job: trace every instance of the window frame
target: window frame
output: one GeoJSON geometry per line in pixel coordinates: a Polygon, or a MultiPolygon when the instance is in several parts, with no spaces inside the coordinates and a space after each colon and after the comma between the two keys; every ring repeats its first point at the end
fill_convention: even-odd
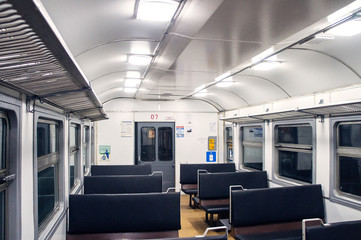
{"type": "Polygon", "coordinates": [[[79,193],[81,189],[83,176],[82,165],[82,124],[80,120],[74,119],[72,119],[68,121],[68,171],[68,183],[69,193],[72,194],[79,193]],[[76,160],[74,157],[74,184],[71,188],[70,185],[70,159],[74,154],[76,157],[76,160]],[[70,145],[71,141],[71,136],[70,132],[73,125],[77,125],[76,137],[77,145],[72,146],[70,145]]]}
{"type": "MultiPolygon", "coordinates": [[[[64,168],[65,170],[64,151],[65,148],[64,143],[64,135],[65,117],[59,113],[43,108],[36,106],[34,117],[34,127],[33,131],[34,147],[34,157],[33,155],[34,163],[34,236],[40,239],[49,239],[54,233],[58,227],[65,219],[66,214],[65,209],[65,179],[64,168]],[[57,122],[59,125],[59,137],[58,141],[59,159],[57,170],[58,176],[57,192],[57,196],[58,204],[52,213],[52,215],[49,215],[43,223],[39,227],[38,222],[38,168],[37,145],[37,125],[39,121],[48,122],[57,122]]],[[[54,156],[48,156],[51,158],[54,156]]]]}
{"type": "MultiPolygon", "coordinates": [[[[338,137],[339,135],[338,128],[340,125],[361,123],[361,116],[345,116],[343,117],[330,117],[330,151],[331,157],[330,170],[330,176],[329,180],[330,182],[329,187],[330,201],[337,203],[359,210],[361,210],[361,196],[356,196],[352,194],[340,191],[339,188],[340,181],[339,176],[339,157],[340,155],[338,149],[338,137]]],[[[347,154],[342,154],[342,149],[341,152],[341,156],[352,157],[361,157],[361,152],[357,150],[357,147],[340,147],[352,150],[349,148],[356,148],[347,154]]],[[[358,149],[361,150],[361,148],[358,149]]]]}
{"type": "MultiPolygon", "coordinates": [[[[265,128],[265,124],[263,123],[251,123],[247,124],[241,124],[238,126],[239,130],[239,169],[241,169],[247,171],[264,171],[265,167],[265,136],[264,132],[265,128]],[[243,132],[242,128],[247,127],[258,127],[260,126],[261,127],[263,132],[261,148],[262,150],[262,170],[259,170],[254,168],[248,167],[244,165],[243,153],[244,151],[243,142],[243,132]]],[[[259,147],[260,144],[256,143],[246,142],[248,143],[245,145],[251,145],[259,147]]]]}
{"type": "Polygon", "coordinates": [[[7,139],[12,144],[7,144],[7,172],[3,175],[15,175],[15,178],[7,183],[6,190],[5,202],[7,205],[5,208],[6,221],[5,225],[6,233],[6,237],[9,239],[21,240],[21,234],[19,230],[21,227],[21,213],[20,215],[21,203],[20,194],[22,185],[20,181],[21,170],[20,143],[20,131],[21,125],[20,120],[22,116],[22,102],[20,99],[4,94],[0,89],[0,110],[7,118],[8,126],[7,139]]]}
{"type": "Polygon", "coordinates": [[[273,155],[272,153],[273,158],[272,163],[273,167],[272,176],[272,181],[277,184],[284,186],[301,185],[307,185],[316,183],[316,172],[317,160],[316,158],[317,154],[316,123],[316,119],[298,119],[296,120],[289,120],[275,121],[272,123],[273,135],[273,143],[272,141],[273,155]],[[279,150],[284,151],[295,150],[290,152],[311,152],[312,156],[312,172],[311,174],[312,178],[312,182],[310,183],[288,177],[282,176],[279,173],[279,150]],[[286,127],[288,126],[292,127],[301,126],[310,126],[312,131],[312,147],[307,147],[310,145],[300,144],[289,144],[285,143],[281,144],[277,144],[278,132],[278,127],[286,127]]]}
{"type": "MultiPolygon", "coordinates": [[[[9,162],[10,164],[9,155],[9,149],[10,149],[9,145],[10,139],[10,135],[9,131],[10,129],[10,125],[9,120],[5,112],[3,112],[0,108],[0,119],[4,119],[6,123],[6,134],[5,139],[6,143],[5,148],[5,168],[1,169],[0,170],[0,178],[2,178],[8,175],[9,173],[9,162]]],[[[5,239],[9,239],[9,206],[8,208],[9,202],[8,191],[9,183],[7,182],[3,182],[5,183],[0,184],[0,193],[3,192],[4,194],[4,233],[5,239]]]]}

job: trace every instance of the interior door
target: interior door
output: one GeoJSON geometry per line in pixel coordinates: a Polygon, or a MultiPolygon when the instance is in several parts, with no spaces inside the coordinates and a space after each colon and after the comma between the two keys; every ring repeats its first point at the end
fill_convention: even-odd
{"type": "Polygon", "coordinates": [[[175,177],[174,140],[174,123],[166,122],[140,122],[136,124],[136,133],[137,137],[136,150],[136,164],[151,164],[153,172],[156,171],[162,171],[163,175],[163,191],[165,191],[170,187],[175,187],[175,177]]]}

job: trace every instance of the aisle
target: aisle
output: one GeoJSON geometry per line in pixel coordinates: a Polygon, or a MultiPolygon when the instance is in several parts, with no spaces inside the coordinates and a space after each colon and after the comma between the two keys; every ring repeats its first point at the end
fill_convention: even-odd
{"type": "MultiPolygon", "coordinates": [[[[203,210],[199,209],[194,209],[190,208],[188,204],[189,202],[189,195],[182,195],[181,198],[181,230],[179,230],[179,237],[190,237],[203,234],[208,225],[205,221],[205,213],[203,210]]],[[[220,234],[215,232],[211,232],[207,235],[215,235],[220,234]]],[[[228,238],[229,240],[233,240],[233,239],[229,234],[228,238]]]]}

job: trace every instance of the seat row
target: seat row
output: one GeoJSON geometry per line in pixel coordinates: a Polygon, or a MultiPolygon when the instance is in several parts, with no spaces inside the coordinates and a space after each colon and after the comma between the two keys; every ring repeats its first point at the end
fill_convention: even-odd
{"type": "MultiPolygon", "coordinates": [[[[235,239],[244,240],[277,240],[299,240],[348,239],[352,240],[361,239],[361,221],[356,221],[330,224],[308,227],[306,223],[311,219],[318,219],[323,222],[325,217],[324,203],[321,185],[309,185],[289,187],[272,188],[268,188],[267,177],[267,172],[254,172],[212,173],[202,170],[202,166],[192,166],[199,167],[197,173],[196,194],[197,197],[193,197],[201,208],[205,210],[207,214],[212,211],[220,213],[225,212],[229,209],[229,219],[222,219],[221,222],[225,225],[230,225],[231,234],[235,239]],[[217,203],[217,201],[223,205],[211,204],[209,203],[217,203]],[[340,237],[344,235],[348,237],[340,237]]],[[[208,221],[208,215],[206,215],[206,221],[208,221]]]]}
{"type": "Polygon", "coordinates": [[[78,240],[105,239],[109,240],[118,239],[181,239],[185,240],[190,239],[204,239],[225,240],[228,236],[228,232],[226,227],[220,227],[207,229],[203,235],[189,238],[178,238],[178,231],[181,227],[180,221],[180,193],[174,192],[162,193],[162,175],[152,174],[148,165],[140,165],[138,166],[93,166],[91,171],[92,175],[84,177],[84,194],[69,196],[69,223],[67,235],[67,240],[78,240]],[[213,236],[207,236],[208,230],[219,230],[222,229],[223,233],[213,236]],[[123,174],[133,174],[131,175],[121,175],[123,174]]]}

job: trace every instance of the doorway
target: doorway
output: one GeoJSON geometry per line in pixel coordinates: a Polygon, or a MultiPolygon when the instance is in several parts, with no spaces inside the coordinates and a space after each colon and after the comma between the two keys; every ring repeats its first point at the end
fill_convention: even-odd
{"type": "Polygon", "coordinates": [[[161,171],[163,174],[163,183],[162,190],[165,191],[169,188],[175,186],[175,160],[174,155],[175,151],[174,134],[174,122],[137,122],[136,125],[136,155],[135,164],[150,164],[152,167],[152,171],[161,171]]]}

